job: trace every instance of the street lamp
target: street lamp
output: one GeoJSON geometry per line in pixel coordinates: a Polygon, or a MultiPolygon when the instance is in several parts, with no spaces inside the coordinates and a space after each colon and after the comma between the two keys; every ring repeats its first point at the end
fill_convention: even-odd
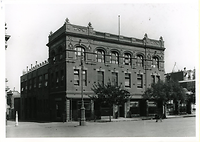
{"type": "Polygon", "coordinates": [[[80,117],[80,126],[84,126],[86,124],[85,119],[85,110],[83,96],[83,51],[81,46],[81,74],[80,72],[81,76],[81,102],[80,117]]]}

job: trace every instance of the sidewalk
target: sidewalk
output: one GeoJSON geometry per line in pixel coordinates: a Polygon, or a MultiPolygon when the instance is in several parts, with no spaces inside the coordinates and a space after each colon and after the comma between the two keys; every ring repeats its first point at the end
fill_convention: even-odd
{"type": "MultiPolygon", "coordinates": [[[[149,116],[151,117],[141,117],[127,118],[120,117],[116,119],[112,118],[111,121],[112,122],[128,121],[134,121],[149,120],[153,120],[154,118],[154,116],[149,116]]],[[[168,117],[164,119],[180,118],[191,117],[196,117],[196,114],[188,114],[184,115],[173,115],[165,116],[168,117]]],[[[109,116],[108,118],[104,118],[100,120],[96,120],[95,122],[109,122],[109,116]]]]}
{"type": "MultiPolygon", "coordinates": [[[[20,127],[26,127],[32,125],[42,126],[48,124],[52,125],[51,126],[55,125],[59,126],[63,126],[64,125],[70,127],[75,127],[79,125],[79,122],[77,121],[72,121],[61,123],[63,122],[43,122],[45,123],[41,122],[28,122],[24,121],[20,122],[19,120],[19,123],[20,127]]],[[[152,120],[155,118],[152,116],[150,117],[142,117],[126,118],[120,117],[116,119],[112,118],[111,121],[111,122],[115,122],[130,121],[137,121],[148,120],[152,120]]],[[[179,118],[192,117],[196,117],[196,115],[194,114],[189,114],[185,115],[173,115],[167,116],[166,120],[167,119],[179,118]]],[[[100,123],[109,122],[109,117],[105,117],[99,120],[93,121],[95,120],[87,121],[86,121],[88,126],[88,124],[100,123]]],[[[8,119],[6,127],[15,127],[15,121],[9,120],[8,119]]]]}

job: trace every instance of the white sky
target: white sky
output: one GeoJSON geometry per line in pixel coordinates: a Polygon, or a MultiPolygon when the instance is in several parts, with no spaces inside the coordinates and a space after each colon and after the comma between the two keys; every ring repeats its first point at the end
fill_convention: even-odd
{"type": "Polygon", "coordinates": [[[142,39],[147,32],[149,38],[156,39],[158,40],[161,35],[165,42],[165,72],[167,73],[171,72],[176,61],[176,70],[178,69],[183,70],[183,68],[192,69],[197,68],[197,63],[199,60],[198,56],[199,40],[198,34],[199,30],[199,23],[198,19],[199,15],[197,0],[188,0],[183,2],[169,3],[134,3],[119,1],[116,3],[110,3],[102,2],[101,4],[88,2],[89,3],[53,3],[13,2],[15,1],[5,3],[4,9],[5,17],[5,21],[8,27],[7,32],[11,37],[8,43],[8,47],[5,52],[6,60],[6,78],[10,81],[6,84],[11,88],[20,91],[20,77],[24,69],[25,71],[28,65],[30,69],[31,64],[35,65],[35,61],[42,62],[48,59],[48,48],[46,45],[48,42],[48,36],[51,31],[55,31],[63,25],[66,18],[69,18],[70,23],[83,26],[87,26],[90,21],[95,31],[117,34],[118,32],[118,14],[121,18],[120,34],[126,36],[142,39]]]}

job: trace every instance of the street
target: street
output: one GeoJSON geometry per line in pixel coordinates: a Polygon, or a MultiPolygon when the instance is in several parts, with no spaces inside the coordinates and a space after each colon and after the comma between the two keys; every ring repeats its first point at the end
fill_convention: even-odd
{"type": "Polygon", "coordinates": [[[79,126],[79,122],[64,122],[66,123],[58,122],[46,123],[24,122],[19,122],[19,126],[15,127],[15,121],[10,121],[6,127],[6,137],[28,137],[26,138],[35,137],[195,137],[196,133],[196,117],[188,117],[186,118],[181,118],[165,119],[161,122],[155,122],[155,120],[128,121],[114,122],[87,122],[85,126],[79,126]]]}

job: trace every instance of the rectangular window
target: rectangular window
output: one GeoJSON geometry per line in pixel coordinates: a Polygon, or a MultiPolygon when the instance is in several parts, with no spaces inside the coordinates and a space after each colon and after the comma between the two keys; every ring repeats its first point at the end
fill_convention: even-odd
{"type": "Polygon", "coordinates": [[[38,88],[41,88],[42,86],[42,76],[39,76],[39,81],[38,88]]]}
{"type": "Polygon", "coordinates": [[[78,85],[80,85],[79,76],[79,70],[75,69],[74,72],[74,85],[80,86],[78,85]]]}
{"type": "Polygon", "coordinates": [[[137,88],[143,88],[143,75],[142,74],[138,74],[137,77],[137,88]]]}
{"type": "Polygon", "coordinates": [[[51,77],[51,86],[53,89],[54,85],[54,74],[52,72],[51,77]]]}
{"type": "Polygon", "coordinates": [[[87,71],[85,70],[84,69],[82,73],[83,77],[83,86],[87,86],[87,71]]]}
{"type": "Polygon", "coordinates": [[[33,78],[34,88],[36,88],[36,78],[33,78]]]}
{"type": "Polygon", "coordinates": [[[64,84],[64,70],[61,70],[61,86],[65,85],[64,84]]]}
{"type": "Polygon", "coordinates": [[[151,75],[152,81],[152,83],[155,83],[155,76],[153,75],[151,75]]]}
{"type": "Polygon", "coordinates": [[[44,85],[46,88],[48,85],[48,74],[45,74],[44,77],[45,80],[44,85]]]}
{"type": "Polygon", "coordinates": [[[102,85],[104,85],[104,72],[102,71],[98,71],[97,74],[97,82],[102,85]]]}
{"type": "Polygon", "coordinates": [[[114,72],[112,72],[112,83],[111,81],[112,85],[118,85],[118,73],[114,72]]]}
{"type": "Polygon", "coordinates": [[[131,74],[129,73],[125,73],[125,87],[131,87],[131,74]]]}
{"type": "Polygon", "coordinates": [[[58,87],[59,81],[59,75],[57,71],[56,73],[56,89],[58,87]]]}

